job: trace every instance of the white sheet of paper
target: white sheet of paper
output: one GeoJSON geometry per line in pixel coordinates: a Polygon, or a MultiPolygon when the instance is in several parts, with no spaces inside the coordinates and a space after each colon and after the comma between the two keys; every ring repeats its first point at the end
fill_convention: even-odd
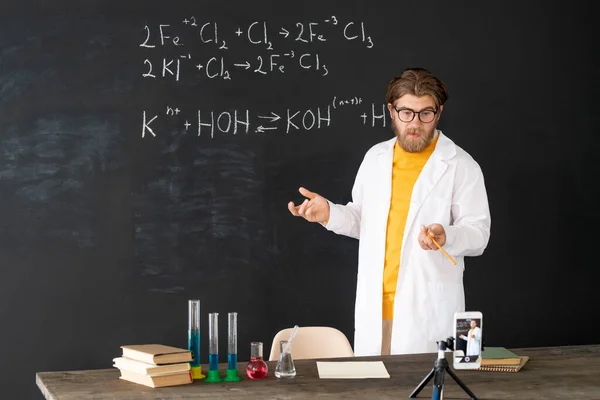
{"type": "Polygon", "coordinates": [[[333,362],[328,362],[316,361],[320,379],[354,379],[377,378],[391,378],[385,366],[382,361],[355,361],[333,362]]]}

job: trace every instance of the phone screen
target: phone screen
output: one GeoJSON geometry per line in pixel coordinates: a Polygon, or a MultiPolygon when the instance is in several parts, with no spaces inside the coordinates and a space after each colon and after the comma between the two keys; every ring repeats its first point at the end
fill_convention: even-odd
{"type": "Polygon", "coordinates": [[[476,369],[480,367],[481,363],[481,356],[483,336],[483,320],[481,312],[463,312],[455,314],[455,324],[454,333],[455,337],[454,362],[454,367],[458,369],[476,369]]]}

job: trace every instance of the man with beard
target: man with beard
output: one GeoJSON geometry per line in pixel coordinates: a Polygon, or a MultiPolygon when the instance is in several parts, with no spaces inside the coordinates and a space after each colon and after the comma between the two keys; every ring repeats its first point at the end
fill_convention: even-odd
{"type": "Polygon", "coordinates": [[[359,239],[359,252],[355,315],[354,351],[356,355],[376,355],[436,352],[436,342],[452,335],[454,313],[465,310],[463,281],[464,257],[482,255],[489,241],[491,221],[483,174],[477,162],[437,128],[448,93],[442,81],[423,68],[410,68],[389,83],[386,98],[395,137],[372,147],[366,154],[359,168],[352,191],[352,201],[345,205],[332,203],[320,195],[303,188],[298,189],[306,198],[300,205],[288,204],[289,212],[310,222],[319,223],[335,233],[359,239]],[[437,248],[435,241],[456,261],[455,265],[437,248]]]}

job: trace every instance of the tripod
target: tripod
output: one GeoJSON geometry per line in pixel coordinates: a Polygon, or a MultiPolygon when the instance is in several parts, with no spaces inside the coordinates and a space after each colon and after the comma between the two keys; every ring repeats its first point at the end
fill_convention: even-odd
{"type": "Polygon", "coordinates": [[[438,341],[438,357],[434,363],[434,367],[418,386],[411,394],[408,398],[416,398],[418,394],[427,384],[434,377],[434,385],[432,395],[432,400],[443,400],[443,389],[445,373],[446,371],[462,389],[469,395],[471,400],[477,400],[477,398],[470,390],[454,373],[449,367],[448,363],[445,357],[445,350],[448,349],[453,350],[454,346],[454,337],[450,337],[443,341],[438,341]]]}

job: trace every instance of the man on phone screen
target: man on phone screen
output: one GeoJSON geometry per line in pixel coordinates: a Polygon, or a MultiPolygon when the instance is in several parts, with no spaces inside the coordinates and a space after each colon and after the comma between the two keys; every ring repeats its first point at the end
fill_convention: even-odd
{"type": "Polygon", "coordinates": [[[468,333],[467,336],[463,335],[460,336],[462,339],[467,340],[467,349],[466,356],[479,356],[481,347],[481,328],[477,327],[477,322],[474,320],[470,320],[470,326],[471,328],[468,333]]]}

